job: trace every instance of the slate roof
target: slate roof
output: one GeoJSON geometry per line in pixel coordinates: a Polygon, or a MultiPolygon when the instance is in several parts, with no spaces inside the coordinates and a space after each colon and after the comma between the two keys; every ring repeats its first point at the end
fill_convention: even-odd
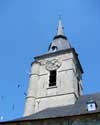
{"type": "Polygon", "coordinates": [[[68,39],[61,36],[58,36],[57,38],[56,36],[50,45],[49,50],[50,53],[53,52],[52,49],[52,47],[57,47],[57,51],[71,48],[71,46],[68,40],[66,40],[68,39]]]}
{"type": "Polygon", "coordinates": [[[70,42],[69,42],[67,38],[64,34],[64,28],[62,24],[61,19],[59,19],[59,21],[56,35],[53,40],[49,46],[48,51],[49,49],[49,53],[51,53],[57,51],[71,48],[70,42]]]}
{"type": "Polygon", "coordinates": [[[80,97],[75,104],[71,105],[65,106],[60,107],[48,108],[37,113],[33,114],[29,116],[23,117],[19,119],[16,120],[35,120],[52,118],[67,117],[82,115],[97,113],[100,113],[100,93],[96,93],[94,94],[86,95],[80,96],[80,97]],[[95,101],[97,105],[97,109],[94,111],[87,111],[87,103],[91,98],[95,101]]]}

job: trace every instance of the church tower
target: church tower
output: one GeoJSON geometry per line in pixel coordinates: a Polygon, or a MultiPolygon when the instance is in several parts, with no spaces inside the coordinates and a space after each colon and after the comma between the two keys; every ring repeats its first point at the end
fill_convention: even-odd
{"type": "Polygon", "coordinates": [[[56,107],[74,104],[79,97],[80,96],[82,95],[82,75],[83,71],[80,63],[78,57],[78,55],[75,50],[70,44],[67,37],[64,34],[64,29],[62,25],[61,19],[60,18],[58,25],[57,32],[50,45],[49,46],[48,51],[46,54],[38,56],[34,58],[35,60],[31,65],[31,72],[29,80],[29,84],[28,91],[26,99],[25,106],[24,116],[27,116],[40,111],[44,109],[52,107],[56,107]]]}

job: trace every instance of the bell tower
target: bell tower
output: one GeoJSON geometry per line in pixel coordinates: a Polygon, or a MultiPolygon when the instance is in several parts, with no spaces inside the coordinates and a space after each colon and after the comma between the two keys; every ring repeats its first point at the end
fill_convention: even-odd
{"type": "Polygon", "coordinates": [[[83,91],[82,84],[82,75],[83,71],[80,63],[78,58],[78,54],[76,52],[74,48],[72,48],[68,39],[64,34],[64,29],[62,25],[61,19],[60,18],[58,25],[57,32],[50,45],[49,46],[48,51],[46,54],[38,56],[34,58],[35,60],[31,65],[31,72],[29,80],[29,85],[26,99],[25,106],[24,116],[27,116],[40,111],[47,108],[54,107],[69,105],[74,104],[79,97],[80,96],[82,95],[82,89],[83,91]]]}

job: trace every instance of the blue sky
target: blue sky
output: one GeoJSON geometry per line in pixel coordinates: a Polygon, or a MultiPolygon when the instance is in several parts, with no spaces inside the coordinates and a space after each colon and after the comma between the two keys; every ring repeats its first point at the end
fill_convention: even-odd
{"type": "Polygon", "coordinates": [[[99,77],[100,71],[100,55],[99,57],[100,51],[100,0],[0,0],[0,117],[3,116],[5,120],[13,119],[17,117],[21,117],[23,113],[25,100],[24,92],[26,92],[28,84],[30,68],[30,64],[35,59],[32,57],[46,53],[50,42],[55,35],[58,23],[58,17],[61,13],[65,33],[72,45],[76,50],[79,55],[79,58],[84,70],[83,81],[84,94],[100,92],[100,75],[99,77]]]}

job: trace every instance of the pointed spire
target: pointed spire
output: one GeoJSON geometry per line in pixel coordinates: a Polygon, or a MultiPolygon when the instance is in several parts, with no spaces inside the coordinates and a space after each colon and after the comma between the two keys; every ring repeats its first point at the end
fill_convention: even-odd
{"type": "Polygon", "coordinates": [[[64,30],[61,19],[61,16],[59,16],[59,21],[57,31],[56,36],[54,36],[53,40],[50,44],[48,50],[49,52],[53,52],[57,51],[71,48],[71,46],[67,38],[64,34],[64,30]]]}
{"type": "Polygon", "coordinates": [[[64,36],[64,28],[62,24],[61,17],[60,15],[59,18],[59,19],[57,31],[56,35],[59,36],[60,35],[64,36]]]}

